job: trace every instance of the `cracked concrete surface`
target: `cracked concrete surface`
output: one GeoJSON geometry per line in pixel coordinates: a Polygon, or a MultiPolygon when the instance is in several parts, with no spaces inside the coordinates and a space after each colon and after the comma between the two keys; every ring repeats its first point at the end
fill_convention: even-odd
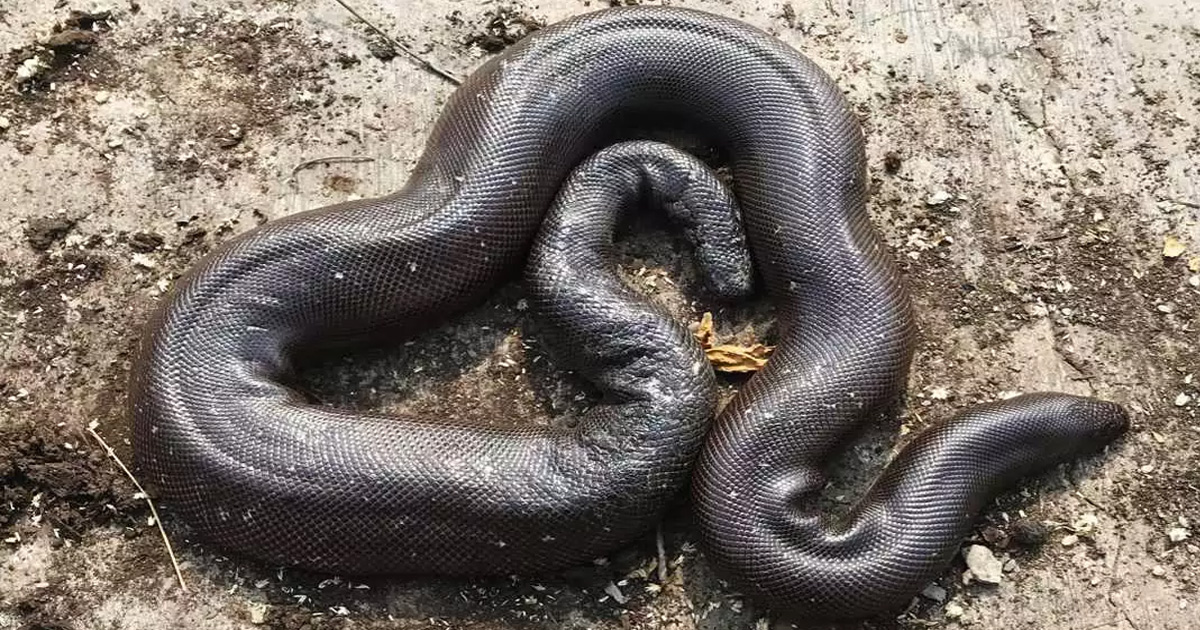
{"type": "MultiPolygon", "coordinates": [[[[122,408],[130,347],[163,288],[213,246],[263,221],[355,196],[379,195],[401,185],[452,86],[401,57],[384,62],[369,51],[370,35],[332,0],[203,0],[158,2],[32,0],[0,7],[0,355],[0,425],[33,463],[0,461],[5,506],[0,511],[0,617],[0,628],[648,628],[699,629],[821,627],[774,617],[718,581],[695,546],[685,508],[675,510],[664,526],[669,578],[659,584],[653,535],[599,565],[552,577],[484,580],[402,579],[348,580],[257,565],[196,542],[165,512],[190,590],[180,592],[145,511],[83,430],[90,421],[126,457],[129,426],[122,408]],[[112,10],[89,49],[19,90],[18,71],[70,16],[68,10],[112,10]],[[295,166],[328,155],[360,160],[312,164],[293,173],[295,166]]],[[[1059,468],[997,499],[972,535],[1008,566],[999,585],[963,584],[961,560],[936,581],[946,597],[918,596],[909,611],[845,627],[1060,628],[1075,630],[1172,630],[1194,627],[1200,616],[1200,394],[1196,331],[1200,292],[1200,139],[1200,9],[1187,0],[1024,2],[678,0],[674,3],[742,18],[814,57],[842,86],[863,120],[870,158],[871,210],[913,288],[923,335],[899,429],[908,436],[970,404],[1018,391],[1054,389],[1115,399],[1134,411],[1134,430],[1104,456],[1059,468]],[[1018,545],[1019,523],[1044,523],[1050,534],[1042,546],[1018,545]],[[1163,257],[1167,236],[1183,244],[1182,255],[1163,257]]],[[[435,412],[449,406],[480,420],[515,413],[541,422],[587,402],[548,363],[514,285],[485,305],[410,344],[329,363],[308,374],[314,393],[338,405],[435,412]]],[[[362,14],[438,65],[464,77],[490,53],[463,43],[485,31],[498,8],[552,22],[606,3],[557,0],[502,5],[451,0],[353,0],[362,14]]],[[[688,289],[695,277],[677,241],[650,225],[622,248],[630,281],[693,321],[705,308],[658,279],[666,275],[688,289]]],[[[890,423],[850,447],[827,496],[844,504],[892,453],[890,423]]],[[[759,310],[716,310],[720,333],[772,332],[759,310]]]]}

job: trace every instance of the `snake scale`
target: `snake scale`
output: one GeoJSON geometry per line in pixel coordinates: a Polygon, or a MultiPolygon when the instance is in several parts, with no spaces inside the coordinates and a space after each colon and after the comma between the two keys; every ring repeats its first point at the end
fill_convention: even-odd
{"type": "Polygon", "coordinates": [[[905,447],[863,498],[844,515],[819,511],[823,463],[848,434],[903,394],[916,333],[902,277],[866,215],[864,143],[858,122],[836,84],[808,58],[760,31],[731,19],[679,8],[628,6],[585,14],[539,31],[480,67],[450,98],[407,184],[395,194],[312,210],[269,222],[222,245],[180,279],[149,323],[130,378],[136,464],[143,475],[198,534],[232,551],[275,563],[343,573],[509,574],[549,571],[606,554],[650,528],[688,483],[704,551],[738,588],[779,610],[824,617],[859,617],[900,607],[948,564],[985,502],[1002,487],[1057,462],[1099,450],[1127,428],[1127,414],[1115,404],[1060,394],[1033,394],[972,409],[922,434],[905,447]],[[412,335],[478,302],[525,262],[529,299],[563,349],[562,359],[604,393],[600,402],[571,426],[479,425],[447,418],[396,417],[315,406],[290,385],[295,359],[308,350],[412,335]],[[770,360],[714,419],[715,378],[695,340],[662,310],[620,282],[612,257],[612,232],[621,215],[646,205],[666,211],[686,232],[711,290],[727,297],[743,296],[759,278],[777,308],[779,344],[770,360]],[[715,148],[731,168],[732,192],[703,164],[674,148],[644,139],[647,129],[674,133],[715,148]]]}

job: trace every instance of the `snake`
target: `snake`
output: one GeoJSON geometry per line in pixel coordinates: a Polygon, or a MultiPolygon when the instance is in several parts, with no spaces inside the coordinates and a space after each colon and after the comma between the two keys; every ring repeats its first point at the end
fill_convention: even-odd
{"type": "Polygon", "coordinates": [[[905,389],[917,336],[909,289],[868,213],[864,136],[855,112],[831,77],[794,48],[741,21],[685,8],[633,6],[586,13],[539,30],[483,64],[452,93],[404,187],[384,197],[355,200],[273,219],[220,245],[180,277],[150,317],[130,371],[135,465],[147,484],[196,535],[228,551],[274,564],[345,574],[509,575],[552,572],[608,554],[654,527],[673,497],[688,496],[702,551],[737,590],[778,611],[827,618],[863,617],[900,608],[950,564],[993,495],[1026,476],[1103,449],[1128,428],[1129,416],[1117,403],[1057,393],[1031,393],[970,408],[908,441],[856,504],[839,512],[821,503],[828,461],[858,427],[894,410],[905,389]],[[310,353],[405,340],[476,305],[523,269],[529,298],[562,362],[599,391],[596,404],[568,422],[541,423],[461,421],[450,409],[435,417],[346,410],[316,403],[297,385],[296,366],[310,353]],[[763,289],[774,307],[779,340],[770,360],[719,410],[716,377],[692,334],[655,301],[632,289],[620,274],[612,239],[622,217],[640,211],[664,211],[684,232],[709,291],[733,300],[763,289]],[[728,178],[678,147],[709,146],[728,170],[728,178]]]}

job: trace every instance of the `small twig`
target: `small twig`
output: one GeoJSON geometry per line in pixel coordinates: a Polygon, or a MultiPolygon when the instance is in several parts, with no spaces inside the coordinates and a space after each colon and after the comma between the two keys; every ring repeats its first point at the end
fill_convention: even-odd
{"type": "Polygon", "coordinates": [[[343,0],[334,0],[360,21],[391,45],[404,53],[426,70],[456,85],[461,85],[463,81],[452,73],[437,66],[414,51],[390,36],[380,28],[369,21],[343,0]]]}
{"type": "Polygon", "coordinates": [[[304,161],[296,165],[292,170],[288,178],[288,183],[294,183],[296,177],[299,172],[304,169],[318,164],[341,163],[351,163],[374,162],[376,158],[368,156],[325,156],[304,161]]]}
{"type": "Polygon", "coordinates": [[[66,530],[77,539],[82,539],[82,534],[77,530],[66,523],[48,514],[44,514],[47,520],[53,524],[57,528],[61,528],[66,530]]]}
{"type": "Polygon", "coordinates": [[[95,430],[96,423],[94,422],[88,425],[88,431],[105,450],[110,458],[115,462],[120,469],[130,480],[145,500],[150,509],[153,518],[161,536],[173,568],[182,591],[187,591],[186,584],[182,575],[179,563],[151,498],[132,473],[115,452],[95,430]]]}
{"type": "Polygon", "coordinates": [[[1075,491],[1075,495],[1102,513],[1112,516],[1108,508],[1087,496],[1076,487],[1075,491]]]}
{"type": "Polygon", "coordinates": [[[1119,563],[1120,557],[1124,542],[1124,536],[1118,533],[1118,543],[1113,558],[1113,570],[1114,574],[1109,583],[1108,591],[1106,597],[1106,601],[1118,611],[1129,626],[1135,630],[1140,630],[1139,626],[1135,623],[1124,604],[1119,602],[1114,599],[1114,591],[1117,579],[1115,574],[1116,568],[1119,563]]]}
{"type": "Polygon", "coordinates": [[[1065,333],[1061,333],[1058,327],[1050,318],[1052,341],[1052,349],[1062,360],[1079,373],[1078,377],[1072,378],[1075,381],[1086,381],[1091,385],[1090,381],[1096,378],[1094,371],[1086,362],[1073,351],[1067,348],[1065,344],[1065,333]]]}
{"type": "Polygon", "coordinates": [[[657,571],[659,583],[665,585],[668,577],[667,559],[666,554],[664,536],[661,522],[656,529],[656,544],[658,559],[657,571]]]}
{"type": "Polygon", "coordinates": [[[1195,209],[1200,209],[1200,203],[1180,199],[1168,198],[1167,197],[1166,201],[1190,208],[1195,209]]]}

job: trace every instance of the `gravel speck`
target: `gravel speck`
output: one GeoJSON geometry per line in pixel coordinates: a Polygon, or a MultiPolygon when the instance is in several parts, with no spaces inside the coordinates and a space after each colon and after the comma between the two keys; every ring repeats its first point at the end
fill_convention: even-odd
{"type": "Polygon", "coordinates": [[[261,625],[266,622],[266,614],[269,607],[267,604],[259,603],[252,603],[248,605],[249,619],[252,624],[261,625]]]}
{"type": "Polygon", "coordinates": [[[383,61],[389,61],[398,55],[396,48],[388,41],[381,37],[373,36],[367,40],[367,47],[372,56],[383,61]]]}
{"type": "Polygon", "coordinates": [[[129,236],[129,247],[136,252],[143,253],[148,253],[156,250],[164,244],[164,238],[157,234],[146,232],[136,232],[129,236]]]}
{"type": "Polygon", "coordinates": [[[1175,543],[1182,542],[1190,538],[1191,533],[1186,527],[1172,527],[1167,530],[1167,535],[1170,541],[1175,543]]]}
{"type": "Polygon", "coordinates": [[[939,603],[946,601],[947,593],[946,589],[940,586],[935,583],[931,583],[922,590],[921,595],[927,599],[939,603]]]}
{"type": "Polygon", "coordinates": [[[895,174],[901,169],[903,161],[899,153],[890,150],[884,157],[884,168],[886,173],[891,174],[895,174]]]}
{"type": "Polygon", "coordinates": [[[950,193],[944,190],[939,190],[930,195],[925,201],[926,205],[931,206],[939,206],[947,203],[954,199],[954,196],[950,193]]]}

